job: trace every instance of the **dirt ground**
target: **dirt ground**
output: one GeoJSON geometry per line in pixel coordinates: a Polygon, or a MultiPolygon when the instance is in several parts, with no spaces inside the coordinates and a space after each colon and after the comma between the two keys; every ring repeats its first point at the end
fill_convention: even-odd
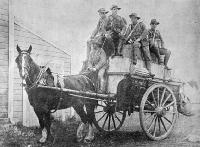
{"type": "Polygon", "coordinates": [[[131,117],[127,116],[126,120],[120,131],[110,134],[106,134],[100,133],[96,130],[95,136],[95,140],[90,144],[78,143],[75,141],[76,129],[78,126],[78,122],[73,119],[68,120],[67,122],[63,123],[57,121],[53,123],[52,128],[52,132],[55,138],[53,145],[49,144],[43,145],[37,143],[37,141],[41,136],[41,131],[37,128],[27,128],[20,125],[14,125],[5,124],[0,126],[0,147],[50,147],[48,146],[57,147],[104,147],[108,146],[119,147],[145,146],[152,147],[161,147],[159,146],[168,147],[170,146],[175,147],[179,146],[182,147],[200,147],[200,115],[200,105],[193,105],[193,111],[196,115],[189,117],[187,117],[180,114],[176,123],[176,125],[172,133],[169,137],[164,140],[160,141],[152,141],[148,139],[142,131],[139,122],[139,117],[138,113],[135,113],[130,116],[131,117]]]}

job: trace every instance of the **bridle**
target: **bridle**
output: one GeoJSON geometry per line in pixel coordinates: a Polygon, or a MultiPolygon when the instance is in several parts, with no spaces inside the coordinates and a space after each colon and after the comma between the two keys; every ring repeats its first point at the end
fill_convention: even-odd
{"type": "Polygon", "coordinates": [[[44,73],[44,71],[45,73],[48,67],[45,66],[44,68],[40,68],[40,69],[39,73],[34,81],[31,80],[29,73],[31,68],[30,65],[28,65],[24,66],[25,63],[23,55],[28,55],[30,54],[25,51],[21,51],[22,57],[22,64],[21,69],[23,73],[24,71],[24,80],[28,79],[28,80],[30,83],[30,85],[24,84],[21,85],[24,86],[25,86],[27,90],[31,90],[32,88],[37,87],[44,73]]]}

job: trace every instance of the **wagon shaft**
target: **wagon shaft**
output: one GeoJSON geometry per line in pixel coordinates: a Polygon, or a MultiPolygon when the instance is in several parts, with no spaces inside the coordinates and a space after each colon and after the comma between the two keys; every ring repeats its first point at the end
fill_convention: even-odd
{"type": "Polygon", "coordinates": [[[85,97],[89,99],[91,98],[94,99],[109,100],[115,100],[114,96],[116,95],[114,94],[102,94],[91,92],[80,91],[69,89],[56,87],[52,87],[48,86],[38,85],[39,88],[43,88],[52,89],[68,93],[69,94],[77,95],[77,97],[83,97],[83,98],[85,97]]]}

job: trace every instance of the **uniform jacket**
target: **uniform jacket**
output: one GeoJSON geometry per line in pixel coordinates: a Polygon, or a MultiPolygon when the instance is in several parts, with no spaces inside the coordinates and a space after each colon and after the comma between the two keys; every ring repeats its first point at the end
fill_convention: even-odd
{"type": "Polygon", "coordinates": [[[114,16],[115,15],[111,15],[109,16],[108,17],[108,21],[107,30],[109,30],[113,31],[117,33],[121,33],[125,32],[126,28],[126,20],[122,17],[118,15],[114,16]]]}
{"type": "Polygon", "coordinates": [[[126,39],[134,28],[134,30],[132,34],[131,33],[130,39],[133,41],[137,40],[139,37],[141,41],[141,43],[144,47],[145,46],[149,45],[148,40],[148,35],[147,37],[148,33],[148,29],[147,31],[145,24],[142,22],[138,22],[140,23],[133,25],[134,24],[130,24],[126,31],[125,36],[126,39]]]}
{"type": "Polygon", "coordinates": [[[90,53],[88,62],[88,66],[90,67],[97,68],[95,69],[100,70],[102,67],[107,65],[107,60],[106,55],[103,49],[99,48],[97,49],[93,49],[90,53]]]}
{"type": "Polygon", "coordinates": [[[106,17],[104,18],[100,18],[98,22],[97,26],[92,34],[93,37],[97,35],[97,34],[101,35],[104,34],[102,35],[106,34],[106,27],[108,23],[108,18],[106,17]]]}
{"type": "Polygon", "coordinates": [[[150,29],[148,31],[148,36],[150,43],[152,42],[153,44],[155,40],[160,40],[162,48],[163,46],[164,48],[164,42],[162,37],[159,31],[160,30],[156,30],[150,29]]]}

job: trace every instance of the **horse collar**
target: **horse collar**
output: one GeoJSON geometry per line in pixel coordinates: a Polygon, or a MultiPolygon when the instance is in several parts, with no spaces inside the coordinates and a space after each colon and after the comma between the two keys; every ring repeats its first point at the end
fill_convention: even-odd
{"type": "Polygon", "coordinates": [[[42,76],[45,71],[46,73],[46,71],[48,67],[39,67],[41,68],[39,74],[38,74],[36,79],[29,88],[28,86],[25,87],[29,90],[31,90],[33,88],[38,86],[39,81],[40,81],[42,76]]]}

